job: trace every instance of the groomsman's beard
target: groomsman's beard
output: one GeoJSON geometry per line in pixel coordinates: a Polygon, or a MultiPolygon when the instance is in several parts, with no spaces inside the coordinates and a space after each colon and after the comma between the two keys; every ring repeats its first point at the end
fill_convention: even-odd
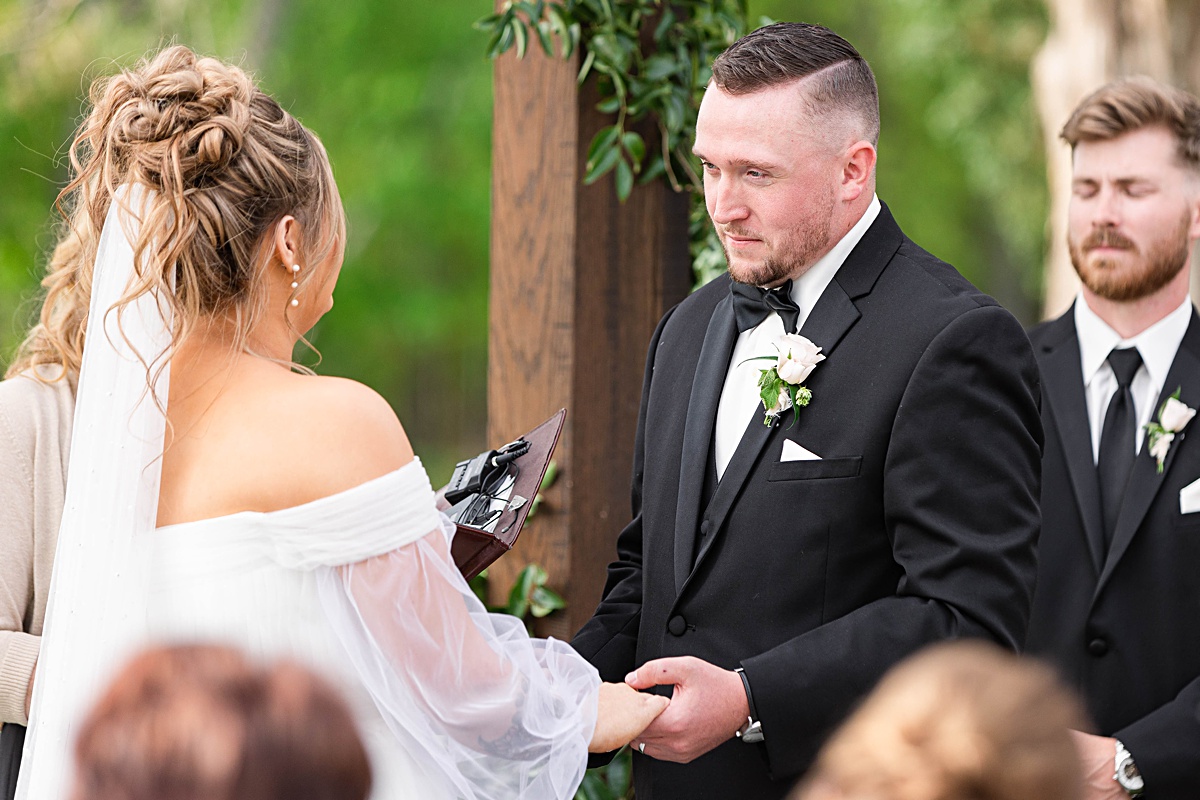
{"type": "Polygon", "coordinates": [[[719,239],[733,280],[746,284],[763,287],[774,287],[789,279],[798,279],[834,244],[829,241],[833,207],[831,202],[827,208],[817,209],[816,213],[801,220],[795,225],[785,230],[775,239],[761,238],[762,243],[767,249],[767,254],[759,260],[733,259],[725,242],[725,234],[750,237],[758,236],[758,232],[742,230],[735,226],[717,227],[719,239]]]}
{"type": "Polygon", "coordinates": [[[1172,235],[1150,243],[1143,255],[1134,242],[1111,228],[1103,228],[1090,234],[1081,242],[1075,242],[1068,233],[1068,246],[1073,266],[1084,285],[1095,294],[1113,302],[1129,302],[1152,295],[1171,282],[1187,264],[1191,249],[1191,242],[1187,234],[1191,217],[1185,212],[1178,228],[1172,235]],[[1127,257],[1119,259],[1091,258],[1089,251],[1100,245],[1114,246],[1126,251],[1127,257]]]}

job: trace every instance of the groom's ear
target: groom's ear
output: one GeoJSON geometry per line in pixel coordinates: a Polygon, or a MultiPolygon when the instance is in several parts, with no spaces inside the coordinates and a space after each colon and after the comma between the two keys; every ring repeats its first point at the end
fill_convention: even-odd
{"type": "Polygon", "coordinates": [[[866,140],[859,140],[846,149],[844,158],[841,184],[842,200],[847,203],[858,199],[864,191],[873,186],[877,154],[874,146],[866,140]]]}
{"type": "Polygon", "coordinates": [[[287,267],[299,263],[300,243],[300,225],[293,215],[284,215],[273,227],[272,237],[274,254],[279,261],[287,267]]]}

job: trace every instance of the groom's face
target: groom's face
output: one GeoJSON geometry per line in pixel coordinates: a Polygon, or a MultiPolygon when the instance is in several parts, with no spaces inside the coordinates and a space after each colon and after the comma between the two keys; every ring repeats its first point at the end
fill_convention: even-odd
{"type": "Polygon", "coordinates": [[[699,109],[694,151],[703,165],[706,206],[726,255],[731,276],[740,282],[771,287],[802,274],[834,245],[832,218],[841,171],[840,140],[831,144],[827,126],[814,124],[805,102],[803,80],[733,96],[710,84],[699,109]]]}

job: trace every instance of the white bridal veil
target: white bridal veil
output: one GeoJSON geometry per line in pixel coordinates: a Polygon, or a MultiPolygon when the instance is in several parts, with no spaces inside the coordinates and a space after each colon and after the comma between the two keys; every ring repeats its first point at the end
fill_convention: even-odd
{"type": "MultiPolygon", "coordinates": [[[[78,387],[65,498],[24,753],[16,797],[20,800],[48,800],[65,796],[70,753],[83,712],[123,660],[140,646],[145,628],[144,579],[134,539],[155,529],[165,420],[148,388],[145,362],[164,352],[170,339],[169,307],[159,305],[157,294],[146,292],[120,314],[111,310],[128,290],[134,276],[132,243],[137,239],[137,217],[146,195],[141,186],[122,185],[111,204],[100,239],[94,271],[88,328],[78,387]]],[[[165,409],[169,374],[166,368],[158,376],[153,390],[165,409]]]]}
{"type": "MultiPolygon", "coordinates": [[[[587,744],[595,727],[599,675],[564,642],[531,639],[516,618],[486,612],[450,559],[448,532],[425,473],[417,462],[352,490],[298,507],[254,516],[254,523],[225,523],[230,542],[265,533],[276,565],[314,575],[320,605],[342,649],[334,655],[366,688],[394,740],[388,740],[440,787],[439,796],[486,800],[563,800],[572,797],[584,774],[587,744]]],[[[164,367],[149,392],[146,366],[166,351],[170,341],[170,307],[153,292],[143,294],[119,315],[111,310],[137,278],[132,250],[147,189],[122,186],[107,215],[96,259],[87,336],[80,377],[64,509],[17,800],[58,800],[66,796],[73,744],[82,718],[117,668],[147,642],[148,542],[161,542],[163,531],[155,532],[169,373],[164,367]]],[[[210,561],[215,581],[234,577],[234,569],[216,545],[204,538],[194,561],[210,561]]],[[[231,619],[255,613],[230,598],[207,598],[203,601],[231,619]]],[[[263,624],[294,625],[286,616],[263,624]]]]}

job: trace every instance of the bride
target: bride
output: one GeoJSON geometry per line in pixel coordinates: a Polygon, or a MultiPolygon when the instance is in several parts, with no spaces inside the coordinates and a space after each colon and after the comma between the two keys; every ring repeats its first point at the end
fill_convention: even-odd
{"type": "MultiPolygon", "coordinates": [[[[66,296],[90,296],[63,512],[17,797],[41,800],[64,797],[74,729],[99,690],[120,664],[147,641],[204,640],[236,644],[259,656],[297,658],[339,681],[356,711],[376,771],[374,798],[570,798],[583,777],[587,750],[608,751],[632,739],[664,708],[666,700],[600,681],[595,670],[561,641],[530,639],[517,619],[485,612],[448,556],[452,526],[437,512],[430,482],[387,402],[359,383],[298,373],[291,361],[293,346],[332,306],[346,236],[342,208],[322,144],[238,69],[176,46],[92,88],[92,107],[71,148],[72,179],[60,198],[68,223],[56,255],[66,296]]],[[[32,368],[52,361],[69,370],[71,342],[57,341],[45,316],[21,354],[32,368]]]]}

